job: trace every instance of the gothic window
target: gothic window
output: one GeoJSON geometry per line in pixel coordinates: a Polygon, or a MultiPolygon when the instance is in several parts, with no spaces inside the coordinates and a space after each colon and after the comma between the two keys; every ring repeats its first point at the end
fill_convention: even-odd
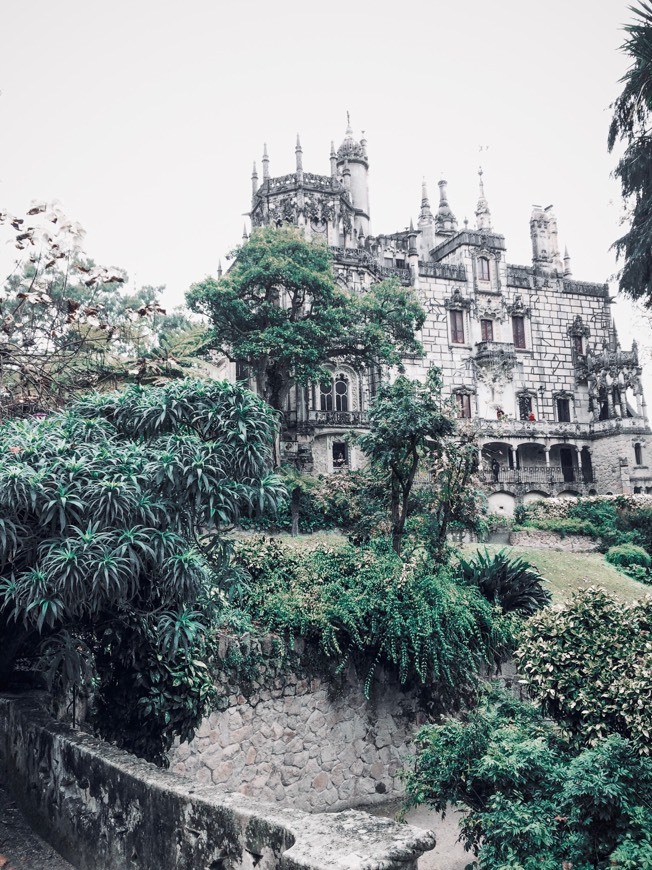
{"type": "Polygon", "coordinates": [[[557,418],[559,422],[571,422],[570,411],[570,400],[567,398],[556,398],[557,414],[557,418]]]}
{"type": "Polygon", "coordinates": [[[635,460],[635,464],[638,466],[643,465],[643,459],[642,446],[639,442],[634,445],[635,460]]]}
{"type": "Polygon", "coordinates": [[[339,375],[335,381],[334,387],[335,389],[335,402],[337,411],[347,412],[349,409],[349,382],[345,375],[339,375]]]}
{"type": "Polygon", "coordinates": [[[489,260],[485,257],[479,257],[477,263],[478,261],[478,276],[480,280],[486,281],[490,281],[490,271],[489,260]]]}
{"type": "Polygon", "coordinates": [[[584,355],[583,342],[583,335],[573,335],[573,346],[574,350],[577,355],[584,355]]]}
{"type": "Polygon", "coordinates": [[[464,331],[464,318],[463,311],[457,310],[450,310],[451,343],[464,344],[465,340],[464,331]]]}
{"type": "Polygon", "coordinates": [[[493,330],[493,321],[489,319],[483,319],[480,321],[481,325],[481,335],[482,341],[494,341],[493,330]]]}
{"type": "Polygon", "coordinates": [[[327,385],[321,384],[320,387],[320,409],[323,411],[333,411],[333,387],[332,383],[327,385]]]}
{"type": "Polygon", "coordinates": [[[466,393],[456,393],[456,399],[458,410],[458,418],[471,418],[471,406],[470,395],[466,393]]]}
{"type": "Polygon", "coordinates": [[[236,362],[236,381],[244,381],[249,380],[250,375],[248,363],[244,360],[238,359],[236,362]]]}
{"type": "Polygon", "coordinates": [[[526,347],[525,318],[522,316],[513,316],[512,319],[513,341],[515,348],[523,349],[526,347]]]}
{"type": "Polygon", "coordinates": [[[523,420],[527,420],[534,416],[533,409],[532,397],[526,394],[522,394],[518,396],[519,419],[523,420]]]}

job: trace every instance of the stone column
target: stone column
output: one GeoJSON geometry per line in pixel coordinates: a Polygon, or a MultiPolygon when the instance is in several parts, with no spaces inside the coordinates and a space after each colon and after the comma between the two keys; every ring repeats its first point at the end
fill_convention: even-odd
{"type": "Polygon", "coordinates": [[[581,447],[575,444],[575,448],[577,457],[578,472],[579,478],[579,483],[583,483],[584,481],[582,462],[581,455],[581,447]]]}

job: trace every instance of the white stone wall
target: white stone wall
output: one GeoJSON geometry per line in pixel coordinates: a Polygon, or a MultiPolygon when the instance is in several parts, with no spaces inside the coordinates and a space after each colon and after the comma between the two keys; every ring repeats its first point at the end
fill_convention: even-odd
{"type": "Polygon", "coordinates": [[[312,811],[336,810],[386,801],[403,793],[399,772],[414,749],[413,736],[423,718],[418,712],[416,698],[391,681],[377,679],[373,700],[368,702],[357,679],[351,672],[342,687],[334,689],[327,679],[280,672],[271,669],[256,683],[253,693],[229,695],[227,709],[213,712],[203,721],[193,741],[176,746],[170,754],[170,769],[199,783],[218,785],[227,792],[235,792],[265,801],[312,811]]]}

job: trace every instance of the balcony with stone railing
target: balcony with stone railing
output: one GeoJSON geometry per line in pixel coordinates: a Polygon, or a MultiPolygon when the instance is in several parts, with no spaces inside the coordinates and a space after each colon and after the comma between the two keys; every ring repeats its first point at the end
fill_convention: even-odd
{"type": "Polygon", "coordinates": [[[614,418],[606,420],[585,423],[542,420],[529,421],[504,417],[499,420],[476,418],[473,422],[479,434],[483,437],[492,437],[499,441],[508,438],[526,439],[533,441],[544,439],[592,439],[621,433],[640,434],[650,433],[649,425],[643,417],[614,418]]]}
{"type": "Polygon", "coordinates": [[[348,427],[368,427],[368,413],[365,411],[353,410],[355,411],[333,411],[311,410],[308,412],[309,418],[309,422],[317,427],[339,427],[343,426],[348,427]]]}
{"type": "Polygon", "coordinates": [[[578,467],[547,466],[546,465],[516,468],[502,468],[496,472],[485,470],[480,471],[481,481],[485,484],[516,484],[533,485],[538,484],[544,486],[567,483],[577,483],[582,482],[582,477],[578,467]]]}
{"type": "Polygon", "coordinates": [[[514,345],[513,343],[493,341],[482,341],[475,344],[474,358],[476,363],[483,364],[506,363],[512,365],[516,363],[517,357],[514,345]]]}

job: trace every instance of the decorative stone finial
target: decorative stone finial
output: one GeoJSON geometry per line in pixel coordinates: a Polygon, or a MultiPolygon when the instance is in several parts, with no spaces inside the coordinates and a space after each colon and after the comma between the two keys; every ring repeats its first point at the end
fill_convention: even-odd
{"type": "Polygon", "coordinates": [[[269,159],[266,142],[264,143],[264,147],[262,160],[263,166],[263,181],[264,181],[269,179],[269,159]]]}
{"type": "Polygon", "coordinates": [[[479,198],[476,210],[476,225],[478,230],[491,230],[491,213],[485,195],[483,180],[483,170],[480,165],[478,172],[479,178],[479,198]]]}
{"type": "Polygon", "coordinates": [[[221,258],[218,262],[217,274],[218,280],[222,278],[223,271],[222,269],[221,262],[221,258]]]}
{"type": "Polygon", "coordinates": [[[447,197],[447,180],[441,179],[438,183],[440,194],[439,204],[435,221],[437,234],[452,235],[457,229],[457,220],[449,205],[447,197]]]}
{"type": "Polygon", "coordinates": [[[243,226],[243,233],[242,237],[243,241],[247,241],[249,237],[247,233],[246,221],[243,226]]]}

